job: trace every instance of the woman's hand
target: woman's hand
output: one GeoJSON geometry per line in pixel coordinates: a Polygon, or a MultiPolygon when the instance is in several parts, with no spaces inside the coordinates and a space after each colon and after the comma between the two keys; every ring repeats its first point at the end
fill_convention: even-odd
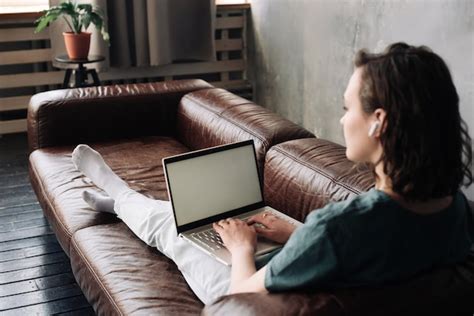
{"type": "Polygon", "coordinates": [[[249,225],[258,224],[262,224],[258,226],[253,226],[258,234],[266,238],[283,244],[286,243],[293,232],[296,228],[296,226],[272,214],[267,212],[263,212],[263,213],[255,215],[248,220],[247,223],[249,225]]]}
{"type": "Polygon", "coordinates": [[[249,226],[246,222],[238,219],[226,219],[213,224],[213,228],[218,232],[223,242],[226,247],[233,255],[237,253],[242,251],[254,253],[256,248],[257,238],[256,230],[253,226],[249,226]]]}

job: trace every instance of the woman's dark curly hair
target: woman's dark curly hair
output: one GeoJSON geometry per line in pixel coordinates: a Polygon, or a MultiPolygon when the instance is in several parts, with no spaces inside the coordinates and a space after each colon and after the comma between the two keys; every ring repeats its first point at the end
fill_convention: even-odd
{"type": "Polygon", "coordinates": [[[355,60],[355,67],[362,67],[362,84],[360,90],[360,97],[364,112],[371,114],[378,108],[384,109],[387,114],[380,139],[383,149],[382,160],[385,172],[392,181],[392,190],[408,200],[425,200],[454,194],[462,184],[470,185],[473,180],[471,168],[472,158],[471,139],[468,132],[466,123],[461,119],[459,111],[459,98],[447,66],[441,58],[425,46],[416,47],[401,43],[396,43],[389,46],[382,54],[372,54],[362,50],[357,53],[355,60]]]}

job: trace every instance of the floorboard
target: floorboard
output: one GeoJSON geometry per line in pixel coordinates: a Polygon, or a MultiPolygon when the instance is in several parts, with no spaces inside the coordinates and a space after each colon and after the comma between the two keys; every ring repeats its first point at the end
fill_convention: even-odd
{"type": "Polygon", "coordinates": [[[16,222],[34,219],[37,218],[43,218],[44,216],[42,211],[38,210],[32,210],[30,211],[17,214],[5,215],[0,215],[0,222],[4,223],[11,222],[16,222]]]}
{"type": "Polygon", "coordinates": [[[58,242],[48,243],[43,245],[13,250],[5,251],[1,253],[0,263],[2,262],[20,259],[43,255],[51,253],[62,252],[62,248],[60,246],[58,242]]]}
{"type": "Polygon", "coordinates": [[[20,270],[1,273],[0,276],[0,285],[5,284],[26,280],[38,278],[46,276],[50,276],[71,271],[69,261],[63,261],[65,262],[54,263],[42,266],[20,270]]]}
{"type": "Polygon", "coordinates": [[[28,169],[28,154],[26,134],[0,135],[0,315],[95,315],[94,311],[83,295],[74,278],[67,255],[63,252],[44,215],[29,182],[28,169]]]}
{"type": "Polygon", "coordinates": [[[0,242],[3,242],[16,240],[24,238],[27,238],[41,236],[43,235],[52,233],[52,229],[48,226],[44,226],[46,227],[38,227],[26,230],[20,230],[11,232],[1,233],[0,234],[0,242]]]}
{"type": "Polygon", "coordinates": [[[14,187],[10,187],[2,189],[0,193],[0,206],[6,207],[10,206],[14,206],[20,204],[32,203],[37,201],[35,194],[30,184],[23,184],[14,187]]]}
{"type": "Polygon", "coordinates": [[[2,224],[0,224],[0,232],[3,232],[12,230],[14,226],[13,227],[13,223],[9,222],[2,224]]]}
{"type": "Polygon", "coordinates": [[[56,275],[44,277],[28,280],[11,283],[1,286],[0,287],[0,297],[25,293],[37,291],[46,289],[65,285],[74,284],[75,280],[72,274],[68,273],[62,273],[56,275]]]}
{"type": "Polygon", "coordinates": [[[59,313],[55,315],[62,316],[91,316],[96,315],[91,307],[88,308],[86,308],[78,310],[62,313],[59,313]]]}
{"type": "Polygon", "coordinates": [[[1,207],[0,205],[0,216],[11,215],[19,214],[27,212],[35,211],[39,211],[42,212],[42,211],[41,207],[38,202],[36,202],[32,203],[12,206],[8,207],[1,207]]]}
{"type": "Polygon", "coordinates": [[[47,226],[49,225],[47,219],[43,217],[43,218],[32,219],[23,221],[15,222],[13,224],[14,228],[17,230],[27,229],[45,226],[47,226]]]}
{"type": "Polygon", "coordinates": [[[11,309],[31,305],[44,303],[60,299],[77,296],[81,294],[81,290],[73,284],[59,287],[50,288],[33,292],[26,293],[8,296],[0,298],[0,306],[7,306],[11,309]]]}
{"type": "Polygon", "coordinates": [[[6,188],[15,187],[23,185],[29,183],[29,177],[27,172],[20,172],[22,173],[14,174],[10,174],[5,176],[0,179],[0,189],[3,189],[2,190],[6,188]]]}
{"type": "MultiPolygon", "coordinates": [[[[5,176],[9,175],[8,176],[17,174],[21,174],[27,172],[28,168],[27,164],[26,163],[14,164],[14,165],[7,163],[3,163],[0,167],[0,173],[5,175],[5,176]]],[[[0,139],[0,142],[2,142],[2,139],[0,139]]],[[[6,149],[1,149],[4,150],[8,150],[6,149]]]]}
{"type": "Polygon", "coordinates": [[[0,252],[18,249],[22,249],[22,248],[42,245],[56,241],[56,237],[51,233],[52,234],[35,237],[17,240],[13,240],[8,242],[4,242],[0,243],[0,252]]]}
{"type": "Polygon", "coordinates": [[[76,310],[81,307],[89,307],[90,305],[82,294],[81,295],[63,299],[52,301],[45,303],[32,305],[19,308],[6,310],[2,311],[2,316],[34,315],[54,315],[70,311],[76,310]]]}
{"type": "Polygon", "coordinates": [[[64,262],[69,260],[67,256],[64,252],[57,252],[55,253],[37,256],[21,259],[14,260],[14,262],[9,261],[0,263],[0,273],[16,271],[21,270],[43,266],[54,263],[64,262]]]}

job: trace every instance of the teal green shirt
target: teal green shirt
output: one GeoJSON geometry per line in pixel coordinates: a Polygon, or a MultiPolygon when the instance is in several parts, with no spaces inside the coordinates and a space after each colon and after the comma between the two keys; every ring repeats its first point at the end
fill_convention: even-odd
{"type": "Polygon", "coordinates": [[[333,203],[310,213],[307,217],[304,225],[298,228],[281,250],[268,260],[265,278],[265,288],[272,292],[294,289],[307,289],[372,285],[408,278],[419,272],[435,267],[462,261],[467,257],[474,239],[474,225],[467,201],[463,193],[459,191],[454,197],[452,204],[445,209],[430,215],[420,215],[404,208],[382,191],[373,189],[348,201],[333,203]]]}

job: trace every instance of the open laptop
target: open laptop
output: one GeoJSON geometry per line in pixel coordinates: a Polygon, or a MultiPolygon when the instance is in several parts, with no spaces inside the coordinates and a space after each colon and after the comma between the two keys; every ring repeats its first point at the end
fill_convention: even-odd
{"type": "MultiPolygon", "coordinates": [[[[226,265],[231,265],[231,254],[223,245],[220,237],[212,227],[212,223],[231,217],[244,220],[261,212],[269,212],[298,226],[302,223],[272,208],[265,205],[253,140],[246,141],[219,146],[191,152],[162,159],[169,196],[173,210],[175,222],[179,236],[226,265]]],[[[257,243],[256,256],[262,255],[282,246],[259,235],[257,243]]]]}

